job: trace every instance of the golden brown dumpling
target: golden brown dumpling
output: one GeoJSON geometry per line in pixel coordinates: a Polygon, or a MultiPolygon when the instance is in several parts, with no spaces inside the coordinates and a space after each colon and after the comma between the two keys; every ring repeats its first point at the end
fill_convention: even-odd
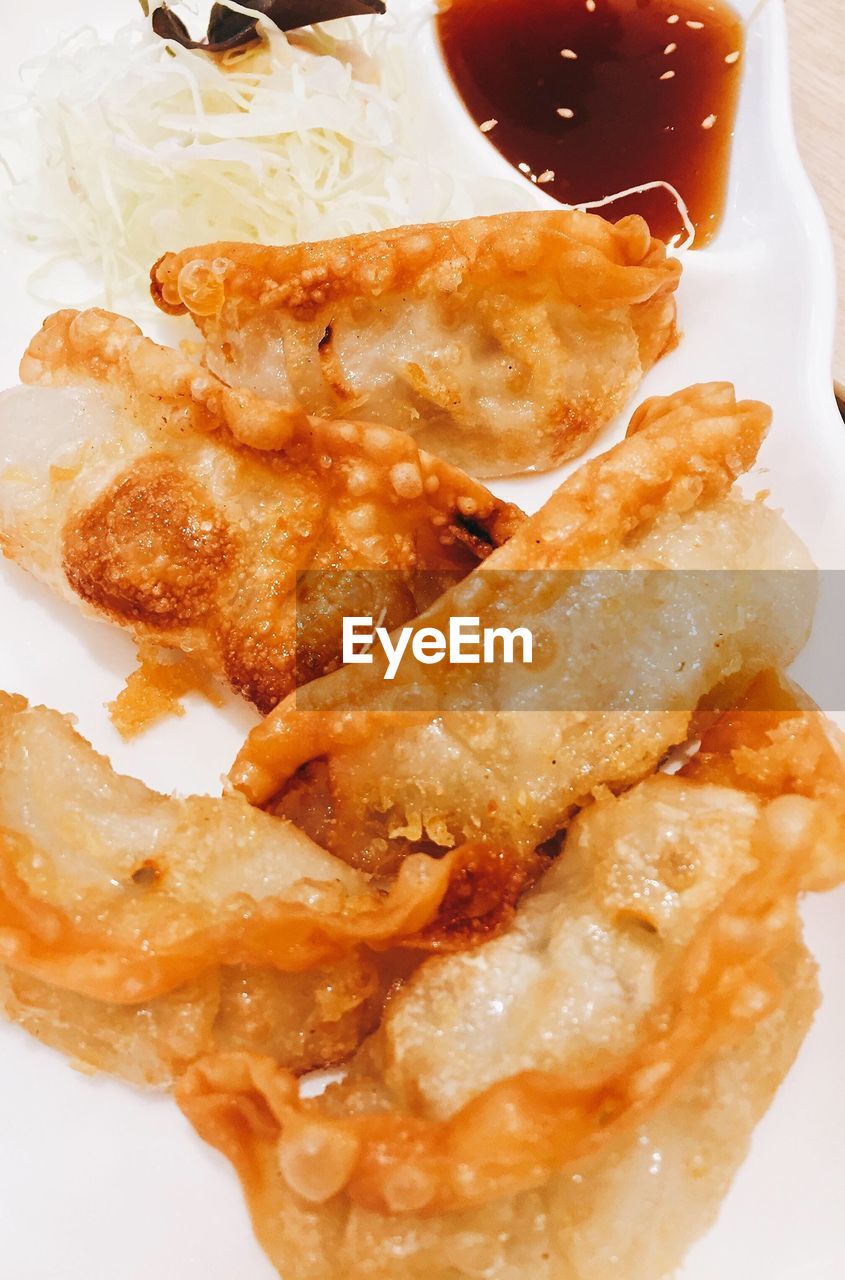
{"type": "Polygon", "coordinates": [[[344,1082],[314,1101],[300,1098],[295,1082],[272,1063],[247,1054],[217,1055],[192,1067],[176,1094],[200,1134],[230,1157],[240,1175],[260,1241],[285,1280],[475,1280],[660,1280],[674,1271],[691,1242],[711,1222],[751,1136],[807,1031],[817,998],[814,968],[801,942],[798,894],[828,889],[845,878],[845,775],[841,743],[819,713],[742,710],[704,736],[701,761],[678,776],[653,775],[618,798],[606,794],[571,823],[561,858],[522,903],[510,931],[470,953],[426,961],[389,1005],[380,1031],[361,1051],[344,1082]]]}
{"type": "Polygon", "coordinates": [[[135,779],[121,776],[76,733],[67,718],[43,707],[29,708],[23,699],[0,693],[0,1008],[38,1037],[87,1065],[147,1084],[169,1083],[190,1062],[213,1049],[257,1049],[298,1072],[346,1058],[376,1022],[390,984],[410,967],[406,955],[375,954],[395,942],[418,951],[459,946],[504,924],[523,883],[493,850],[467,849],[446,860],[419,859],[391,886],[380,887],[312,843],[300,830],[233,797],[171,797],[157,794],[135,779]]]}
{"type": "Polygon", "coordinates": [[[732,387],[714,383],[648,403],[636,416],[626,441],[575,472],[507,544],[418,618],[413,627],[448,630],[450,617],[477,616],[485,626],[528,627],[535,636],[534,663],[529,667],[403,664],[392,683],[384,680],[385,661],[379,652],[371,666],[349,666],[310,685],[301,697],[287,700],[251,733],[232,770],[232,781],[250,800],[292,817],[324,845],[370,870],[412,849],[442,850],[466,839],[489,838],[510,849],[529,849],[555,835],[567,815],[601,786],[626,786],[651,771],[670,748],[684,741],[698,702],[725,681],[747,678],[766,666],[788,666],[803,644],[810,629],[816,586],[813,572],[745,572],[812,568],[807,553],[778,513],[731,490],[736,476],[753,464],[771,415],[762,403],[736,401],[732,387]]]}
{"type": "Polygon", "coordinates": [[[595,215],[562,210],[514,213],[450,223],[407,227],[319,243],[280,247],[217,243],[168,254],[152,269],[153,296],[166,312],[189,310],[206,339],[206,364],[224,380],[275,400],[289,411],[368,419],[409,432],[418,444],[477,475],[491,476],[552,467],[583,452],[601,428],[625,406],[645,373],[677,340],[674,293],[682,270],[639,217],[628,217],[614,225],[595,215]]]}
{"type": "Polygon", "coordinates": [[[520,523],[520,514],[460,471],[417,450],[410,438],[390,428],[290,416],[250,392],[234,392],[177,353],[146,340],[131,321],[100,311],[58,313],[46,321],[21,364],[22,386],[0,396],[0,545],[6,554],[72,601],[131,630],[138,640],[184,650],[265,713],[293,688],[339,663],[341,614],[369,608],[396,624],[420,611],[447,584],[468,571],[520,523]],[[333,571],[334,591],[296,599],[297,578],[304,569],[333,571]]]}

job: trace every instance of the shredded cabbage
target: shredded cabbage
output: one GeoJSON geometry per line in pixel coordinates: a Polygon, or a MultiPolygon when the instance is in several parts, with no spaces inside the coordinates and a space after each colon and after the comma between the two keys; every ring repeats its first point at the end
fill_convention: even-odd
{"type": "MultiPolygon", "coordinates": [[[[3,161],[11,180],[5,199],[7,221],[48,255],[30,285],[42,300],[54,303],[54,267],[82,263],[95,291],[79,301],[138,302],[147,295],[150,266],[164,251],[216,239],[289,243],[477,212],[477,183],[471,191],[432,159],[417,120],[405,58],[421,9],[413,12],[337,22],[286,35],[262,18],[263,45],[217,59],[158,39],[141,13],[109,39],[86,27],[22,70],[24,98],[3,117],[3,161]]],[[[512,208],[521,204],[518,188],[502,183],[511,190],[512,208]]]]}
{"type": "Polygon", "coordinates": [[[676,187],[666,180],[653,180],[614,193],[601,199],[565,207],[588,211],[598,211],[610,207],[617,201],[633,195],[641,194],[653,190],[661,189],[667,191],[675,201],[683,227],[683,233],[677,233],[668,240],[667,245],[669,251],[677,256],[692,248],[696,237],[696,230],[691,218],[687,204],[676,187]]]}

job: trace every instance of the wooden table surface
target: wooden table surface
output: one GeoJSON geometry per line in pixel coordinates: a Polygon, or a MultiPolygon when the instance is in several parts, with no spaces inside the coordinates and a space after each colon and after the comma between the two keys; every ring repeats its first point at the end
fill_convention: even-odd
{"type": "Polygon", "coordinates": [[[845,0],[787,0],[790,30],[793,90],[796,130],[804,162],[823,204],[833,234],[837,255],[840,304],[834,365],[834,376],[840,397],[845,400],[845,0]]]}

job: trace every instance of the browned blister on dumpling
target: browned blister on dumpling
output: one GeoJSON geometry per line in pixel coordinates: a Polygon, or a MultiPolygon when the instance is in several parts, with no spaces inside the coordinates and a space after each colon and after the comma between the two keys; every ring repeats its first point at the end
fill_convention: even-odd
{"type": "Polygon", "coordinates": [[[394,884],[379,886],[320,848],[293,825],[263,813],[238,798],[168,797],[116,772],[57,713],[2,693],[0,700],[0,1008],[30,1031],[82,1063],[145,1083],[167,1083],[199,1055],[222,1049],[259,1051],[299,1072],[347,1057],[375,1024],[390,986],[425,950],[450,950],[495,932],[506,922],[532,868],[507,865],[497,850],[473,846],[440,861],[422,857],[405,863],[394,884]]]}
{"type": "Polygon", "coordinates": [[[796,1054],[818,999],[813,965],[802,945],[798,898],[803,891],[825,891],[845,879],[845,769],[841,739],[818,713],[792,710],[741,710],[705,733],[702,761],[673,776],[653,775],[618,798],[606,794],[571,823],[561,857],[522,902],[510,931],[470,953],[426,961],[389,1005],[380,1032],[361,1050],[345,1082],[310,1102],[275,1064],[246,1054],[216,1056],[192,1068],[178,1089],[178,1100],[201,1134],[230,1157],[241,1176],[259,1238],[282,1275],[291,1280],[421,1280],[429,1276],[499,1280],[660,1280],[674,1271],[692,1240],[711,1222],[760,1118],[796,1054]]]}
{"type": "Polygon", "coordinates": [[[22,386],[0,397],[0,545],[6,554],[68,598],[131,630],[139,640],[185,650],[265,713],[296,685],[338,664],[341,614],[368,608],[396,623],[414,614],[437,593],[440,572],[450,583],[506,538],[520,520],[519,513],[455,468],[419,451],[407,436],[385,427],[291,416],[250,392],[231,390],[189,360],[142,337],[133,322],[99,311],[58,313],[46,322],[21,364],[22,386]],[[335,593],[296,604],[296,578],[305,569],[334,571],[335,593]]]}
{"type": "Polygon", "coordinates": [[[165,311],[189,311],[205,336],[207,365],[226,381],[274,399],[289,410],[376,421],[408,431],[420,445],[481,476],[550,468],[583,452],[601,428],[621,410],[650,366],[677,342],[674,293],[682,270],[638,216],[612,224],[595,215],[563,210],[507,214],[404,228],[284,248],[220,242],[165,255],[152,270],[153,297],[165,311]]]}
{"type": "Polygon", "coordinates": [[[792,661],[808,635],[817,587],[808,554],[777,512],[732,490],[735,478],[753,464],[771,415],[759,402],[737,402],[731,386],[713,383],[643,406],[622,444],[576,471],[505,546],[433,604],[413,625],[448,632],[451,617],[478,617],[482,627],[531,629],[535,649],[532,665],[424,665],[405,659],[390,682],[380,652],[369,666],[349,666],[313,684],[298,700],[288,699],[250,735],[232,771],[233,782],[250,800],[291,816],[324,845],[370,869],[412,849],[446,849],[469,838],[489,838],[510,849],[531,849],[555,835],[567,816],[602,786],[627,786],[655,768],[665,753],[686,738],[692,713],[713,688],[792,661]]]}

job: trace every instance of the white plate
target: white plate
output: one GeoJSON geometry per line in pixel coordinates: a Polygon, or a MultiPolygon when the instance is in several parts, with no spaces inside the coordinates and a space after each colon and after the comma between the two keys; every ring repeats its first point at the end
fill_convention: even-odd
{"type": "MultiPolygon", "coordinates": [[[[835,305],[832,251],[820,209],[798,160],[790,119],[784,11],[780,0],[769,0],[751,26],[727,216],[718,240],[704,253],[688,256],[678,304],[686,340],[648,376],[639,399],[709,378],[733,379],[740,393],[766,399],[775,407],[775,423],[749,488],[767,487],[824,568],[845,567],[845,432],[833,402],[830,370],[835,305]]],[[[0,1280],[269,1280],[275,1274],[254,1241],[236,1180],[223,1160],[197,1140],[169,1099],[143,1095],[115,1082],[81,1076],[14,1027],[0,1027],[0,1280]]],[[[809,941],[821,964],[825,1001],[795,1067],[754,1138],[753,1148],[712,1232],[691,1251],[682,1280],[840,1280],[845,1273],[842,1190],[845,1185],[845,1101],[840,1067],[845,1055],[845,892],[808,903],[809,941]]],[[[130,747],[115,737],[103,708],[132,666],[133,649],[126,637],[63,606],[13,567],[0,566],[0,686],[78,715],[81,730],[121,768],[164,790],[214,790],[253,717],[232,700],[222,715],[199,703],[130,747]]],[[[108,30],[133,7],[121,0],[43,0],[4,14],[0,88],[11,85],[18,63],[87,21],[108,30]]],[[[429,120],[433,138],[447,138],[455,163],[484,175],[511,173],[457,104],[431,38],[425,34],[417,46],[421,120],[429,120]]],[[[26,275],[37,260],[17,243],[0,239],[4,301],[0,314],[0,386],[15,382],[17,361],[44,310],[26,294],[26,275]]],[[[558,481],[543,476],[498,486],[530,509],[537,506],[558,481]]],[[[622,422],[604,434],[596,452],[620,437],[622,422]]],[[[541,193],[526,187],[525,201],[545,202],[541,193]]],[[[812,663],[804,660],[805,681],[812,687],[812,663]]],[[[753,0],[737,6],[750,15],[753,0]]]]}

